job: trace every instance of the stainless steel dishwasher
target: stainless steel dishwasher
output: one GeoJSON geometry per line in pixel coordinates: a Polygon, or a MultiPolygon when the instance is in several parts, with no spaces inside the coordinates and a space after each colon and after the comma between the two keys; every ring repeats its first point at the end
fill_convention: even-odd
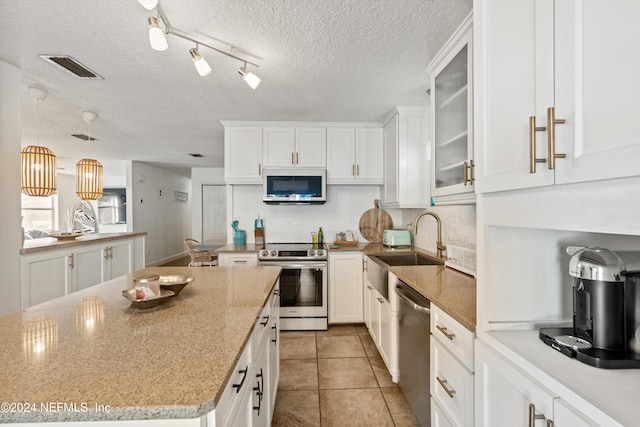
{"type": "Polygon", "coordinates": [[[399,279],[395,286],[395,291],[398,297],[400,305],[399,322],[399,384],[420,426],[430,426],[430,320],[430,301],[418,293],[399,279]]]}

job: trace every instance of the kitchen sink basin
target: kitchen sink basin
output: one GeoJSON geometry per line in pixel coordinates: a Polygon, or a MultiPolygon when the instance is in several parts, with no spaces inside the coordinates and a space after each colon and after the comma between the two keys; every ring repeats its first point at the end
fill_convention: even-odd
{"type": "Polygon", "coordinates": [[[389,266],[401,266],[424,265],[443,265],[442,261],[418,254],[414,253],[415,254],[404,254],[382,255],[375,255],[371,258],[376,258],[389,266]]]}
{"type": "Polygon", "coordinates": [[[393,254],[369,255],[369,259],[373,262],[368,263],[367,268],[367,278],[370,284],[377,289],[384,298],[388,299],[388,268],[394,266],[434,265],[443,265],[443,261],[439,260],[415,253],[403,253],[401,254],[393,254]]]}

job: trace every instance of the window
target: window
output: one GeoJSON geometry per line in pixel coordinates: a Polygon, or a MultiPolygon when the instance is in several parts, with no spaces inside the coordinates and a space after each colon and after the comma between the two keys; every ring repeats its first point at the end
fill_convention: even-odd
{"type": "Polygon", "coordinates": [[[22,193],[21,196],[22,217],[23,215],[22,225],[25,230],[37,230],[52,231],[55,223],[55,207],[56,195],[45,197],[39,197],[29,196],[22,193]]]}

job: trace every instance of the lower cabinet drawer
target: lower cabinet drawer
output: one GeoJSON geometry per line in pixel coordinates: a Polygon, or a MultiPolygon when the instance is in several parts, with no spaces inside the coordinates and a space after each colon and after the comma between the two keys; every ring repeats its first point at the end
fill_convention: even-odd
{"type": "Polygon", "coordinates": [[[432,397],[431,400],[431,427],[455,427],[447,417],[444,412],[435,401],[432,397]]]}
{"type": "Polygon", "coordinates": [[[430,387],[431,395],[454,426],[459,427],[473,426],[474,396],[474,376],[436,339],[432,339],[430,346],[430,366],[431,370],[430,387]]]}
{"type": "Polygon", "coordinates": [[[438,307],[432,304],[431,309],[432,309],[430,322],[431,322],[430,328],[434,338],[438,340],[467,367],[469,371],[473,372],[474,368],[474,343],[475,333],[467,329],[459,322],[438,307]]]}

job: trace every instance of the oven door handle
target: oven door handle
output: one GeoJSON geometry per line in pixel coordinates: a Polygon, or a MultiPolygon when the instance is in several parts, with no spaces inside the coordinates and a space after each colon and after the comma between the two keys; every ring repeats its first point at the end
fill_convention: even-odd
{"type": "Polygon", "coordinates": [[[298,263],[282,262],[260,262],[259,265],[262,266],[279,266],[285,269],[298,269],[319,268],[327,268],[327,262],[302,262],[298,263]]]}

